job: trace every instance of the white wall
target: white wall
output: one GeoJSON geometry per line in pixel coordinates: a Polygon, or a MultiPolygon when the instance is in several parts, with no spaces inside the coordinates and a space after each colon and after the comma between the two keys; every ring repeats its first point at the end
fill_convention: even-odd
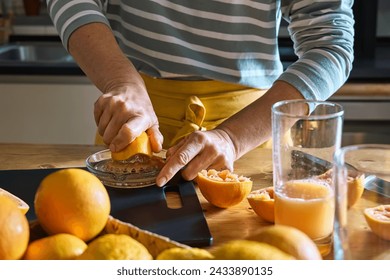
{"type": "Polygon", "coordinates": [[[100,93],[92,84],[62,84],[10,83],[0,83],[0,142],[5,143],[9,142],[16,143],[71,144],[93,144],[96,130],[96,126],[93,117],[93,105],[100,93]]]}

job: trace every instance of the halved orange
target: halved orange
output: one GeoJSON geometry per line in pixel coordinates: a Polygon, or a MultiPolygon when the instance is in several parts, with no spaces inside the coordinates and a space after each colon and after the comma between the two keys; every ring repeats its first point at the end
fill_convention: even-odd
{"type": "MultiPolygon", "coordinates": [[[[364,191],[364,181],[365,177],[364,174],[360,175],[356,174],[352,171],[348,173],[347,184],[347,205],[348,209],[355,205],[358,202],[362,195],[364,191]]],[[[332,174],[333,170],[331,169],[326,172],[318,176],[317,177],[317,178],[328,181],[330,183],[332,180],[332,174]]]]}
{"type": "Polygon", "coordinates": [[[368,208],[367,207],[364,211],[364,215],[367,223],[372,231],[378,236],[386,240],[390,240],[390,204],[388,205],[380,205],[376,207],[368,208]]]}
{"type": "Polygon", "coordinates": [[[213,205],[222,208],[227,208],[235,205],[241,202],[250,192],[252,188],[253,182],[248,178],[244,176],[240,176],[227,170],[218,171],[214,169],[207,170],[203,170],[199,172],[197,177],[195,180],[202,194],[207,201],[213,205]]]}
{"type": "Polygon", "coordinates": [[[350,176],[347,179],[348,189],[347,202],[348,200],[347,205],[348,209],[355,205],[361,197],[364,191],[364,182],[365,176],[363,175],[365,174],[354,177],[350,176]]]}
{"type": "Polygon", "coordinates": [[[274,210],[274,187],[272,186],[261,189],[253,191],[247,196],[247,199],[254,212],[260,217],[266,221],[273,223],[274,223],[275,219],[274,210]]]}
{"type": "Polygon", "coordinates": [[[137,154],[141,154],[145,155],[152,156],[152,150],[150,140],[146,132],[144,132],[139,136],[132,142],[126,147],[122,150],[118,152],[111,152],[111,156],[113,160],[119,161],[123,161],[128,159],[137,154]]]}
{"type": "Polygon", "coordinates": [[[12,201],[16,203],[17,207],[19,208],[22,213],[22,214],[26,214],[30,207],[29,206],[26,202],[21,199],[13,194],[1,188],[0,189],[0,196],[6,196],[12,200],[12,201]]]}
{"type": "Polygon", "coordinates": [[[18,208],[16,203],[11,199],[8,196],[2,195],[0,197],[0,260],[15,260],[20,259],[23,255],[28,245],[30,233],[29,225],[28,221],[26,217],[18,208]]]}

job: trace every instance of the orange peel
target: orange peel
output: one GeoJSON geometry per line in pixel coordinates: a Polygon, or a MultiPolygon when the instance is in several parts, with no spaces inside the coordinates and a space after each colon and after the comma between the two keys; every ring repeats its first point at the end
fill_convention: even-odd
{"type": "Polygon", "coordinates": [[[275,219],[274,208],[274,187],[273,186],[269,187],[253,191],[247,196],[247,199],[250,205],[253,210],[259,217],[268,222],[273,223],[274,223],[275,219]]]}
{"type": "MultiPolygon", "coordinates": [[[[364,181],[365,177],[364,174],[358,175],[357,174],[353,174],[353,172],[349,172],[347,180],[347,207],[348,209],[352,207],[358,202],[362,195],[364,191],[364,181]]],[[[316,177],[319,179],[325,180],[329,182],[330,183],[332,179],[332,174],[333,170],[331,169],[326,172],[316,177]]]]}
{"type": "Polygon", "coordinates": [[[153,155],[150,140],[146,132],[142,132],[140,136],[139,136],[127,146],[122,150],[117,152],[111,152],[111,156],[113,160],[118,161],[123,161],[127,160],[137,154],[141,154],[146,155],[150,157],[153,155]]]}
{"type": "Polygon", "coordinates": [[[14,202],[16,203],[18,208],[19,208],[22,213],[22,214],[26,214],[30,208],[28,204],[20,198],[13,194],[1,188],[0,189],[0,196],[5,196],[9,198],[14,202]]]}
{"type": "Polygon", "coordinates": [[[29,224],[27,219],[25,215],[18,209],[17,204],[13,200],[6,196],[0,196],[0,260],[16,260],[22,258],[23,255],[28,245],[30,235],[29,224]]]}
{"type": "Polygon", "coordinates": [[[347,180],[348,187],[347,204],[348,209],[352,207],[358,202],[362,195],[364,191],[364,182],[365,176],[363,175],[365,174],[354,177],[349,176],[347,180]]]}
{"type": "Polygon", "coordinates": [[[240,176],[227,170],[218,171],[214,169],[207,170],[203,170],[199,173],[195,180],[200,191],[206,200],[213,205],[222,208],[228,208],[240,203],[244,199],[245,199],[252,189],[253,182],[249,178],[244,176],[240,176]]]}
{"type": "Polygon", "coordinates": [[[386,205],[380,205],[375,207],[367,208],[364,211],[364,216],[366,220],[366,221],[373,233],[383,239],[388,240],[390,241],[390,204],[386,205]]]}

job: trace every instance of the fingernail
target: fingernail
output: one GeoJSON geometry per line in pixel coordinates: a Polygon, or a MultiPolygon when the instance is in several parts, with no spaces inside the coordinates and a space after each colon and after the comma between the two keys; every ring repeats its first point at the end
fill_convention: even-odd
{"type": "Polygon", "coordinates": [[[165,185],[167,181],[166,177],[161,177],[163,178],[159,178],[156,180],[156,184],[160,187],[164,186],[165,185]]]}

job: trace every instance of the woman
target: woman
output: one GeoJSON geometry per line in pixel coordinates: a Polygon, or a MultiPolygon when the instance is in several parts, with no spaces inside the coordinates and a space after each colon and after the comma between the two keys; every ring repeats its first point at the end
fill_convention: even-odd
{"type": "Polygon", "coordinates": [[[350,72],[353,58],[353,29],[352,0],[313,1],[297,0],[244,0],[240,1],[220,0],[185,0],[105,1],[81,0],[77,1],[47,0],[49,12],[65,46],[89,78],[103,93],[96,103],[94,112],[99,134],[112,151],[120,151],[145,130],[149,136],[155,153],[168,146],[167,161],[156,181],[157,185],[162,186],[179,170],[187,181],[195,178],[199,170],[208,168],[233,169],[233,162],[247,152],[271,139],[271,106],[277,101],[289,99],[327,99],[345,82],[350,72]],[[285,18],[289,24],[288,28],[299,59],[283,72],[278,52],[277,39],[281,17],[285,18]]]}

